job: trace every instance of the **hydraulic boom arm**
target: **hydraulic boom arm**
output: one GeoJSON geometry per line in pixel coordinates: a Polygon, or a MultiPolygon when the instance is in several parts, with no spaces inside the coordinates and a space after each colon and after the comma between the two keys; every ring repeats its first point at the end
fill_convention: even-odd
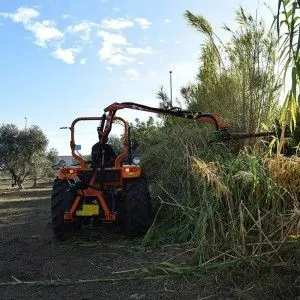
{"type": "Polygon", "coordinates": [[[156,108],[136,103],[130,102],[115,102],[104,109],[104,112],[109,114],[108,115],[104,114],[103,116],[106,122],[104,127],[104,121],[101,125],[103,133],[104,139],[109,135],[111,128],[113,119],[117,111],[121,109],[130,109],[142,111],[150,112],[163,115],[167,115],[182,118],[191,119],[197,122],[214,123],[216,129],[218,134],[218,139],[222,141],[223,140],[241,139],[255,137],[270,136],[276,134],[273,132],[247,133],[231,133],[228,126],[222,121],[219,114],[202,112],[195,112],[184,110],[176,107],[169,109],[156,108]]]}

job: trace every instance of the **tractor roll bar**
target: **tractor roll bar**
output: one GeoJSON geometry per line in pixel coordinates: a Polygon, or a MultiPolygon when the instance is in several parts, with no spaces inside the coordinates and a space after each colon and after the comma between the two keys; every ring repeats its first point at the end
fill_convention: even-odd
{"type": "MultiPolygon", "coordinates": [[[[75,125],[80,121],[101,121],[101,127],[103,128],[105,120],[105,118],[103,117],[79,117],[74,120],[69,128],[71,132],[71,137],[70,144],[72,155],[80,164],[81,168],[87,168],[87,164],[83,158],[75,152],[75,145],[76,147],[75,138],[75,125]]],[[[128,138],[128,125],[124,119],[120,117],[114,117],[111,122],[121,122],[124,127],[124,152],[122,153],[116,158],[115,163],[115,167],[119,167],[121,166],[121,162],[127,157],[128,153],[128,147],[129,143],[128,138]]],[[[105,140],[104,139],[102,136],[102,138],[101,143],[105,140]]]]}

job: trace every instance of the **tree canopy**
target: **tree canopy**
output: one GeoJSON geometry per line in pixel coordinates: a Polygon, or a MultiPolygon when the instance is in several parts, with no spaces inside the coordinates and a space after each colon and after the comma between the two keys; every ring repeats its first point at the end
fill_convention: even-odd
{"type": "Polygon", "coordinates": [[[56,159],[57,155],[57,152],[54,148],[47,152],[48,141],[44,133],[38,126],[34,125],[29,128],[19,129],[15,124],[3,124],[0,128],[0,170],[8,172],[19,187],[22,188],[22,184],[26,178],[31,177],[36,183],[36,180],[43,177],[50,172],[52,165],[56,159]]]}

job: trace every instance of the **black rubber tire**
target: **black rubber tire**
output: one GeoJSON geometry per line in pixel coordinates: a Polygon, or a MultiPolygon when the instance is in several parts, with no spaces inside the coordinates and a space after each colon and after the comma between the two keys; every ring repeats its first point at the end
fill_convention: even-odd
{"type": "Polygon", "coordinates": [[[81,221],[77,219],[72,223],[64,223],[64,214],[71,206],[73,202],[77,195],[73,192],[68,191],[69,187],[69,183],[65,180],[55,179],[53,186],[51,200],[51,205],[52,227],[53,231],[56,238],[60,239],[64,239],[69,235],[78,232],[81,228],[81,221]]]}
{"type": "Polygon", "coordinates": [[[125,185],[125,189],[124,204],[125,212],[123,217],[124,223],[124,230],[126,235],[132,237],[138,236],[143,234],[147,232],[152,223],[152,210],[151,199],[148,186],[147,176],[143,175],[139,178],[126,181],[125,185]]]}

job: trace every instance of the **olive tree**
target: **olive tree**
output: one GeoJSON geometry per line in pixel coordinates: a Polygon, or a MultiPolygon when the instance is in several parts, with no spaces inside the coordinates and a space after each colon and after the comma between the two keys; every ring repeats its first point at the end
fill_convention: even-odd
{"type": "Polygon", "coordinates": [[[43,132],[38,126],[34,125],[26,129],[19,129],[15,124],[3,124],[0,128],[0,170],[9,173],[12,177],[13,181],[17,184],[19,188],[23,188],[23,183],[26,178],[30,177],[34,179],[35,184],[37,179],[41,178],[49,172],[49,168],[51,168],[51,164],[56,158],[57,154],[56,150],[52,149],[47,153],[48,140],[43,132]]]}

